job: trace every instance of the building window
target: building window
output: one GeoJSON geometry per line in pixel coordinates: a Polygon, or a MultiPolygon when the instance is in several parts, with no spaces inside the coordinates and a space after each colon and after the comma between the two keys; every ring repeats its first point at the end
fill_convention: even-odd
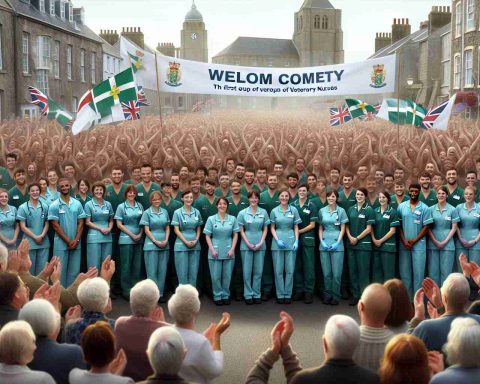
{"type": "Polygon", "coordinates": [[[54,16],[55,14],[55,0],[49,0],[50,11],[50,15],[54,16]]]}
{"type": "Polygon", "coordinates": [[[326,30],[327,28],[328,30],[328,18],[325,14],[322,18],[322,29],[326,30]]]}
{"type": "Polygon", "coordinates": [[[45,0],[39,0],[39,9],[41,12],[45,12],[45,0]]]}
{"type": "Polygon", "coordinates": [[[455,7],[455,37],[459,37],[461,35],[462,31],[462,6],[463,0],[462,2],[458,2],[455,7]]]}
{"type": "Polygon", "coordinates": [[[183,108],[184,104],[183,100],[183,96],[179,96],[178,99],[178,106],[179,108],[183,108]]]}
{"type": "Polygon", "coordinates": [[[468,88],[474,87],[473,86],[473,82],[474,84],[473,77],[473,49],[468,49],[470,50],[465,50],[464,55],[464,86],[468,88]]]}
{"type": "Polygon", "coordinates": [[[92,52],[91,57],[91,80],[92,84],[95,84],[96,82],[96,53],[94,52],[92,52]]]}
{"type": "Polygon", "coordinates": [[[475,28],[475,0],[467,0],[466,7],[465,12],[466,10],[466,17],[465,15],[466,23],[466,31],[474,30],[475,28]]]}
{"type": "Polygon", "coordinates": [[[50,69],[50,37],[46,36],[38,36],[37,39],[37,52],[38,56],[37,61],[37,68],[46,69],[50,69]]]}
{"type": "Polygon", "coordinates": [[[48,70],[42,69],[40,69],[36,71],[36,87],[42,92],[47,95],[48,95],[49,91],[48,86],[48,70]]]}
{"type": "Polygon", "coordinates": [[[55,41],[54,50],[53,67],[54,77],[56,78],[60,78],[60,41],[55,41]]]}
{"type": "Polygon", "coordinates": [[[4,69],[3,58],[3,45],[4,47],[3,40],[3,27],[0,23],[0,70],[3,69],[4,69]]]}
{"type": "Polygon", "coordinates": [[[304,29],[303,28],[303,16],[300,16],[300,30],[304,29]]]}
{"type": "Polygon", "coordinates": [[[288,60],[286,60],[284,66],[286,67],[290,67],[290,61],[288,60]]]}
{"type": "Polygon", "coordinates": [[[78,99],[77,97],[73,97],[72,100],[72,110],[75,114],[77,112],[78,104],[78,99]]]}
{"type": "Polygon", "coordinates": [[[442,86],[448,86],[450,82],[450,76],[451,70],[450,66],[451,62],[451,37],[449,32],[441,37],[442,45],[442,50],[441,54],[442,60],[442,86]]]}
{"type": "Polygon", "coordinates": [[[67,78],[68,80],[72,80],[72,47],[73,46],[69,45],[67,47],[67,78]]]}
{"type": "Polygon", "coordinates": [[[80,51],[80,80],[83,82],[85,82],[85,51],[86,50],[82,49],[80,51]]]}
{"type": "Polygon", "coordinates": [[[459,89],[460,87],[460,69],[461,61],[460,54],[455,54],[454,59],[454,80],[453,85],[455,89],[459,89]]]}
{"type": "Polygon", "coordinates": [[[68,2],[69,18],[69,22],[73,22],[73,6],[71,2],[69,4],[68,2]]]}
{"type": "Polygon", "coordinates": [[[170,106],[171,102],[171,100],[169,96],[165,97],[164,105],[166,106],[170,106]]]}
{"type": "Polygon", "coordinates": [[[316,29],[320,29],[320,16],[318,15],[317,14],[314,18],[314,28],[316,29]]]}
{"type": "Polygon", "coordinates": [[[29,73],[29,34],[25,32],[23,32],[22,37],[22,65],[24,75],[29,73]]]}
{"type": "Polygon", "coordinates": [[[64,0],[60,0],[60,18],[63,20],[65,20],[65,9],[66,3],[65,5],[64,0]]]}
{"type": "Polygon", "coordinates": [[[106,59],[107,59],[105,63],[104,64],[104,68],[105,66],[104,71],[106,72],[107,76],[109,75],[110,59],[111,59],[110,56],[107,56],[106,59]]]}

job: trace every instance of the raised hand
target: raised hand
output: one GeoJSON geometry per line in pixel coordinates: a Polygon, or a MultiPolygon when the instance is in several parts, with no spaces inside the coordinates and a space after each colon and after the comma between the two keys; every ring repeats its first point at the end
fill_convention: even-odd
{"type": "Polygon", "coordinates": [[[473,270],[471,265],[468,261],[467,257],[465,254],[461,253],[459,257],[460,266],[461,266],[464,276],[468,278],[469,277],[471,276],[473,270]]]}
{"type": "Polygon", "coordinates": [[[78,285],[82,283],[84,281],[90,278],[94,278],[98,276],[98,271],[95,267],[91,267],[86,273],[80,273],[77,277],[75,281],[76,284],[78,285]]]}
{"type": "Polygon", "coordinates": [[[77,305],[73,307],[70,307],[67,311],[65,315],[65,320],[66,322],[73,321],[77,320],[81,318],[81,313],[82,309],[80,305],[77,305]]]}
{"type": "Polygon", "coordinates": [[[222,315],[222,317],[216,328],[215,333],[217,335],[221,335],[225,330],[229,328],[230,324],[230,314],[226,312],[225,311],[222,315]]]}
{"type": "Polygon", "coordinates": [[[443,302],[442,304],[440,290],[438,286],[431,278],[428,277],[423,280],[422,286],[424,290],[424,292],[428,299],[437,309],[443,307],[443,302]]]}
{"type": "Polygon", "coordinates": [[[115,271],[115,262],[112,260],[110,254],[104,261],[101,266],[101,270],[100,275],[102,278],[108,282],[110,282],[111,279],[115,271]]]}
{"type": "Polygon", "coordinates": [[[414,299],[414,303],[415,317],[416,318],[420,320],[424,320],[425,318],[424,295],[425,296],[424,290],[425,289],[421,288],[415,293],[414,299]]]}
{"type": "Polygon", "coordinates": [[[293,319],[287,312],[283,311],[280,314],[280,316],[283,321],[285,325],[284,327],[281,335],[281,339],[282,347],[285,347],[289,345],[289,341],[292,335],[294,330],[294,326],[293,319]]]}
{"type": "Polygon", "coordinates": [[[281,337],[281,335],[283,331],[285,326],[285,322],[282,320],[278,321],[271,331],[271,336],[272,344],[271,348],[274,353],[279,354],[282,346],[281,337]]]}
{"type": "Polygon", "coordinates": [[[125,369],[127,362],[127,358],[125,353],[123,349],[120,349],[116,357],[109,365],[109,372],[115,375],[121,376],[123,373],[125,369]]]}

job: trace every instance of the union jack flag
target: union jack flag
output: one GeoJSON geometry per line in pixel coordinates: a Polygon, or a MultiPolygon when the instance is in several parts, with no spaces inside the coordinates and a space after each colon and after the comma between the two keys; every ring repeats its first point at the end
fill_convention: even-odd
{"type": "Polygon", "coordinates": [[[376,116],[378,113],[381,107],[381,104],[378,104],[374,106],[375,110],[375,112],[373,112],[367,111],[367,114],[359,117],[360,120],[364,122],[367,121],[371,121],[375,120],[376,116]]]}
{"type": "Polygon", "coordinates": [[[443,103],[437,106],[430,109],[423,120],[419,127],[425,129],[432,129],[435,122],[439,116],[444,110],[447,106],[449,102],[449,100],[448,100],[443,103]]]}
{"type": "Polygon", "coordinates": [[[339,105],[338,107],[329,108],[330,114],[330,125],[333,126],[339,126],[346,123],[352,119],[347,106],[343,106],[339,105]]]}
{"type": "Polygon", "coordinates": [[[48,112],[48,97],[39,90],[36,88],[30,86],[28,87],[32,100],[32,104],[36,104],[40,109],[40,114],[44,116],[47,116],[48,112]]]}
{"type": "Polygon", "coordinates": [[[150,102],[147,100],[143,86],[138,86],[137,88],[137,92],[138,106],[150,106],[150,102]]]}
{"type": "Polygon", "coordinates": [[[140,119],[140,108],[137,101],[130,101],[128,102],[123,102],[121,103],[125,119],[126,120],[136,120],[140,119]]]}

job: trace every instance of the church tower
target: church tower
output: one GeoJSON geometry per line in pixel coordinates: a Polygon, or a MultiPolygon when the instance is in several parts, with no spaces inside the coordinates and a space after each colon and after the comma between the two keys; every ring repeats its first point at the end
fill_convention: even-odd
{"type": "Polygon", "coordinates": [[[204,62],[208,62],[208,34],[201,14],[197,8],[194,0],[193,1],[192,6],[189,12],[186,14],[181,33],[181,37],[180,58],[190,60],[204,62]]]}
{"type": "Polygon", "coordinates": [[[300,66],[303,67],[336,64],[344,62],[343,37],[343,32],[341,26],[341,10],[335,9],[329,0],[305,0],[299,11],[295,13],[293,40],[298,51],[300,60],[300,66]]]}

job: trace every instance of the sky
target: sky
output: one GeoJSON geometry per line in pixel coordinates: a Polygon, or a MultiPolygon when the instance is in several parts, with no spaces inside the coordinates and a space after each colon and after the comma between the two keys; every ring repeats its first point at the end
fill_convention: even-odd
{"type": "MultiPolygon", "coordinates": [[[[299,10],[304,0],[195,0],[198,9],[202,14],[208,31],[209,51],[210,58],[232,43],[239,36],[279,38],[292,39],[294,24],[294,12],[299,10]]],[[[177,48],[180,44],[180,35],[185,15],[191,8],[192,0],[72,0],[75,7],[83,6],[85,10],[86,24],[97,33],[102,29],[116,29],[121,32],[122,27],[140,27],[145,35],[145,43],[154,48],[160,42],[173,42],[177,48]]],[[[451,0],[329,0],[334,7],[342,10],[342,26],[344,37],[345,63],[364,60],[374,53],[375,32],[390,32],[394,18],[409,18],[413,32],[419,29],[420,22],[428,19],[432,6],[451,6],[451,0]]]]}

